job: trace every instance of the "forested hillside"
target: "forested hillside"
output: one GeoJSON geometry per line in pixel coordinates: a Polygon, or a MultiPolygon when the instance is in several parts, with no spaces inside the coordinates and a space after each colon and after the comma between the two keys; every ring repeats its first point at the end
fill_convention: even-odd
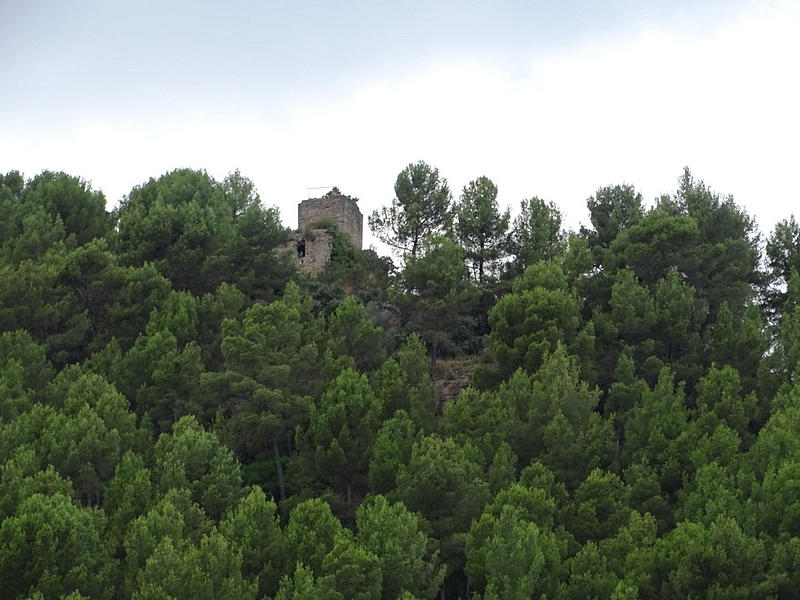
{"type": "Polygon", "coordinates": [[[797,598],[800,590],[800,227],[790,215],[766,236],[736,203],[684,172],[675,191],[648,203],[629,184],[600,188],[587,202],[586,227],[565,232],[558,207],[535,196],[521,201],[513,216],[498,205],[496,184],[479,176],[455,196],[435,167],[416,162],[397,175],[394,200],[368,217],[374,234],[397,251],[397,262],[354,247],[335,229],[332,261],[318,278],[303,277],[279,247],[289,238],[276,209],[263,206],[252,182],[236,171],[220,182],[201,171],[177,170],[136,186],[111,213],[104,196],[78,177],[46,171],[27,180],[15,171],[0,176],[0,597],[4,599],[245,600],[378,599],[797,598]],[[453,359],[474,363],[471,384],[443,406],[435,384],[453,359]]]}

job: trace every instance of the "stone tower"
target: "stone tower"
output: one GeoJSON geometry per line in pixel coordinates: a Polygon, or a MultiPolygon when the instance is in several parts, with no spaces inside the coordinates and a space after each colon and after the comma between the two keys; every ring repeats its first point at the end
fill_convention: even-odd
{"type": "Polygon", "coordinates": [[[343,232],[349,236],[354,246],[358,249],[362,249],[363,216],[358,207],[356,200],[342,194],[336,188],[322,197],[304,200],[298,206],[298,230],[302,231],[313,226],[315,222],[326,219],[330,219],[343,232]]]}
{"type": "Polygon", "coordinates": [[[333,236],[324,226],[326,221],[331,222],[350,238],[353,245],[360,250],[362,246],[363,217],[354,199],[340,193],[335,187],[331,192],[319,198],[313,198],[302,201],[298,206],[298,229],[285,249],[295,252],[298,268],[309,275],[318,275],[330,260],[333,247],[333,236]]]}

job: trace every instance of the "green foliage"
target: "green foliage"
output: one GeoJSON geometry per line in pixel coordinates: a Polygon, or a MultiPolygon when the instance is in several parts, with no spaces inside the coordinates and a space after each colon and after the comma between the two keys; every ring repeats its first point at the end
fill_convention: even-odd
{"type": "Polygon", "coordinates": [[[538,263],[525,270],[524,276],[514,281],[513,292],[501,298],[489,313],[490,332],[486,340],[488,352],[495,362],[502,377],[506,377],[520,367],[532,373],[540,366],[545,354],[554,350],[559,341],[569,343],[574,340],[580,325],[580,303],[574,292],[569,289],[562,270],[554,263],[538,263]]]}
{"type": "Polygon", "coordinates": [[[107,236],[111,230],[112,222],[106,210],[106,200],[102,192],[92,191],[90,184],[78,178],[66,174],[45,171],[28,182],[23,197],[24,202],[42,206],[48,214],[58,216],[64,225],[65,235],[74,237],[76,247],[95,239],[107,236]]]}
{"type": "Polygon", "coordinates": [[[430,235],[441,233],[449,229],[451,218],[450,210],[451,195],[446,179],[441,178],[437,169],[421,161],[408,165],[398,176],[394,186],[395,196],[391,205],[374,211],[368,218],[369,226],[380,240],[403,254],[408,254],[412,260],[416,258],[422,241],[430,235]]]}
{"type": "Polygon", "coordinates": [[[477,300],[477,289],[469,279],[462,249],[447,237],[432,236],[424,239],[417,254],[408,257],[401,279],[402,293],[396,293],[393,298],[403,312],[406,330],[417,334],[428,344],[433,361],[443,353],[456,354],[460,343],[466,345],[469,341],[470,314],[477,300]]]}
{"type": "Polygon", "coordinates": [[[354,246],[349,236],[333,226],[330,232],[332,239],[331,259],[322,272],[314,277],[305,278],[303,282],[304,286],[314,298],[317,306],[327,313],[335,309],[345,296],[354,296],[373,309],[384,304],[388,296],[388,291],[395,269],[394,265],[389,257],[379,256],[373,249],[359,250],[354,246]]]}
{"type": "Polygon", "coordinates": [[[497,516],[489,516],[486,525],[489,532],[485,539],[478,545],[470,547],[468,561],[478,560],[481,567],[468,563],[472,579],[485,584],[484,598],[499,599],[509,598],[520,599],[553,595],[557,586],[557,575],[561,560],[559,542],[553,533],[528,520],[512,505],[504,505],[497,516]]]}
{"type": "MultiPolygon", "coordinates": [[[[800,359],[800,305],[785,309],[779,323],[778,334],[779,351],[777,355],[780,366],[784,372],[784,376],[788,376],[790,380],[796,381],[799,369],[800,359]]],[[[794,292],[800,282],[800,278],[793,275],[789,285],[790,291],[794,292]]]]}
{"type": "Polygon", "coordinates": [[[241,573],[241,554],[232,550],[229,544],[224,537],[215,532],[202,538],[199,546],[190,546],[175,545],[170,537],[163,538],[147,561],[145,567],[141,570],[137,579],[137,588],[132,596],[132,600],[155,600],[165,598],[180,600],[198,599],[203,600],[256,600],[256,586],[245,581],[241,573]]]}
{"type": "Polygon", "coordinates": [[[652,549],[644,553],[643,562],[649,572],[650,580],[639,588],[640,595],[657,595],[670,597],[744,598],[767,597],[771,591],[765,582],[766,552],[763,542],[745,534],[733,518],[718,518],[709,526],[688,522],[679,523],[673,531],[659,540],[652,549]]]}
{"type": "Polygon", "coordinates": [[[568,528],[581,544],[589,540],[597,541],[611,537],[627,522],[631,510],[628,501],[629,492],[622,480],[614,474],[594,469],[575,491],[569,515],[571,522],[568,528]]]}
{"type": "Polygon", "coordinates": [[[40,462],[33,449],[21,445],[14,453],[0,468],[0,522],[8,516],[14,515],[22,501],[37,493],[47,496],[59,494],[71,500],[76,500],[76,494],[71,481],[60,476],[58,472],[51,465],[42,471],[40,462]]]}
{"type": "Polygon", "coordinates": [[[3,332],[0,336],[0,366],[5,366],[11,361],[15,361],[21,370],[20,375],[20,384],[27,390],[40,392],[43,388],[53,377],[53,368],[47,361],[44,349],[40,344],[36,344],[29,334],[22,330],[3,332]]]}
{"type": "Polygon", "coordinates": [[[115,336],[127,350],[144,329],[152,310],[160,306],[167,296],[170,284],[149,265],[141,267],[122,267],[104,240],[95,240],[68,252],[50,251],[37,261],[26,260],[16,265],[0,263],[0,272],[8,286],[0,289],[3,307],[0,311],[0,326],[3,330],[26,329],[37,343],[44,344],[49,359],[60,368],[71,362],[77,362],[101,348],[115,336]]]}
{"type": "Polygon", "coordinates": [[[676,520],[686,520],[710,526],[718,517],[735,517],[741,526],[745,524],[741,500],[732,474],[717,462],[717,460],[698,467],[693,483],[682,490],[682,503],[675,512],[676,520]]]}
{"type": "Polygon", "coordinates": [[[310,569],[299,563],[292,578],[287,575],[282,578],[279,589],[274,600],[331,600],[336,597],[332,595],[330,589],[324,588],[316,581],[312,572],[310,569]]]}
{"type": "Polygon", "coordinates": [[[254,487],[220,523],[219,530],[231,548],[241,553],[241,573],[248,581],[258,581],[258,599],[272,594],[277,590],[281,564],[281,555],[284,545],[284,539],[276,513],[277,508],[273,500],[268,500],[260,488],[254,487]]]}
{"type": "MultiPolygon", "coordinates": [[[[729,365],[737,370],[741,378],[745,392],[756,391],[765,395],[774,395],[773,387],[774,375],[769,372],[774,359],[769,356],[770,336],[765,326],[764,319],[758,306],[754,304],[748,305],[740,319],[735,318],[727,303],[723,303],[717,313],[716,321],[709,329],[708,351],[712,362],[718,365],[729,365]]],[[[763,419],[765,415],[760,414],[758,419],[763,419]]],[[[759,407],[763,413],[768,409],[759,407]]]]}
{"type": "Polygon", "coordinates": [[[345,354],[351,356],[359,370],[366,371],[375,369],[385,360],[387,351],[384,333],[382,328],[374,324],[363,305],[352,296],[347,296],[330,317],[328,323],[328,333],[330,337],[330,346],[335,356],[345,354]]]}
{"type": "Polygon", "coordinates": [[[241,477],[240,468],[231,451],[223,446],[214,434],[204,431],[194,418],[186,416],[180,419],[174,426],[171,434],[161,434],[155,445],[154,454],[155,460],[154,481],[158,489],[165,491],[172,488],[189,490],[193,501],[199,504],[209,516],[217,520],[238,502],[241,495],[241,477]]]}
{"type": "Polygon", "coordinates": [[[396,477],[401,465],[407,464],[411,457],[413,445],[421,436],[421,432],[409,417],[407,412],[401,409],[396,412],[391,418],[385,420],[377,434],[371,450],[368,471],[369,488],[372,492],[380,494],[390,492],[396,486],[396,477]]]}
{"type": "Polygon", "coordinates": [[[497,392],[499,406],[510,406],[515,414],[506,426],[509,444],[523,465],[538,457],[549,467],[555,470],[570,487],[576,485],[595,467],[608,468],[616,459],[616,444],[611,423],[594,412],[598,403],[598,392],[590,389],[579,377],[579,370],[576,359],[567,355],[563,346],[559,345],[553,353],[545,355],[542,367],[531,377],[519,369],[497,392]]]}
{"type": "Polygon", "coordinates": [[[357,541],[378,558],[382,576],[382,598],[388,600],[396,598],[404,591],[409,592],[420,598],[433,598],[442,582],[445,574],[445,567],[438,564],[437,552],[432,551],[433,543],[421,528],[420,519],[400,502],[391,504],[379,494],[360,506],[356,513],[357,541]]]}
{"type": "Polygon", "coordinates": [[[625,443],[624,452],[627,462],[637,462],[643,459],[657,471],[663,489],[674,492],[680,485],[683,471],[690,458],[682,452],[681,436],[686,428],[689,415],[686,409],[682,384],[675,386],[673,373],[663,369],[655,387],[646,391],[637,405],[630,411],[625,430],[625,443]]]}
{"type": "Polygon", "coordinates": [[[680,181],[680,186],[674,197],[664,197],[657,207],[619,232],[601,261],[606,265],[619,268],[626,266],[632,269],[643,284],[650,286],[673,270],[678,272],[708,306],[709,314],[713,317],[724,301],[730,306],[742,306],[754,296],[754,291],[760,280],[757,270],[759,257],[758,238],[753,220],[729,198],[722,200],[701,181],[696,181],[686,169],[680,181]]]}
{"type": "Polygon", "coordinates": [[[658,474],[645,459],[630,465],[623,471],[623,478],[628,490],[628,497],[631,507],[642,514],[647,513],[658,521],[659,528],[663,531],[671,525],[672,512],[667,495],[662,489],[658,474]]]}
{"type": "Polygon", "coordinates": [[[103,509],[108,517],[110,534],[117,544],[121,543],[128,525],[134,520],[144,514],[151,506],[153,502],[153,491],[150,470],[146,467],[143,458],[131,451],[127,451],[122,457],[115,467],[114,475],[105,490],[103,498],[103,509]]]}
{"type": "Polygon", "coordinates": [[[213,264],[213,258],[220,250],[222,245],[232,234],[232,209],[226,205],[224,190],[206,173],[186,169],[173,171],[134,188],[118,207],[118,252],[125,264],[136,265],[151,261],[164,276],[171,280],[176,289],[204,292],[214,288],[207,275],[213,264]]]}
{"type": "Polygon", "coordinates": [[[609,567],[607,558],[603,556],[595,542],[589,541],[572,557],[565,566],[569,569],[569,576],[567,581],[561,584],[558,597],[567,600],[573,599],[578,600],[588,598],[617,598],[614,592],[618,589],[619,579],[609,567]]]}
{"type": "Polygon", "coordinates": [[[598,189],[595,195],[586,200],[589,211],[593,230],[582,229],[581,233],[588,239],[591,247],[600,249],[607,248],[617,237],[621,231],[634,224],[642,217],[644,212],[642,196],[630,185],[622,185],[608,186],[598,189]]]}
{"type": "Polygon", "coordinates": [[[792,214],[788,219],[784,219],[776,223],[775,227],[766,244],[766,256],[770,270],[769,274],[771,286],[767,292],[767,298],[768,308],[774,313],[781,312],[788,297],[787,291],[781,288],[791,280],[792,272],[800,272],[800,255],[798,251],[800,247],[800,227],[792,214]]]}
{"type": "Polygon", "coordinates": [[[380,400],[375,397],[366,377],[351,370],[343,370],[323,394],[318,404],[312,405],[309,417],[309,427],[302,441],[307,444],[316,475],[319,480],[346,495],[347,503],[351,505],[353,489],[362,490],[366,489],[366,475],[370,449],[380,426],[382,411],[380,400]]]}
{"type": "Polygon", "coordinates": [[[24,445],[32,450],[41,470],[48,465],[54,466],[62,476],[70,479],[86,504],[95,505],[100,503],[103,490],[111,478],[117,461],[125,451],[138,448],[144,441],[135,424],[135,416],[129,412],[127,402],[112,386],[99,376],[89,375],[80,378],[71,386],[62,411],[57,411],[50,406],[37,404],[10,423],[3,431],[4,443],[0,443],[0,460],[9,460],[15,448],[24,445]]]}
{"type": "Polygon", "coordinates": [[[523,274],[527,268],[541,261],[550,261],[561,255],[565,248],[566,237],[561,228],[562,222],[562,216],[560,211],[553,202],[547,203],[535,196],[529,199],[521,201],[519,214],[515,217],[508,243],[508,251],[514,258],[506,267],[507,275],[517,277],[523,274]]]}
{"type": "Polygon", "coordinates": [[[314,393],[322,376],[316,367],[319,355],[318,340],[320,321],[311,311],[311,297],[301,293],[297,284],[289,283],[282,299],[268,305],[254,304],[246,310],[242,320],[226,319],[222,325],[221,353],[227,370],[221,374],[207,374],[206,381],[210,387],[216,387],[225,412],[231,416],[221,427],[245,460],[262,460],[271,453],[274,457],[281,500],[285,497],[282,450],[285,440],[290,439],[295,426],[305,421],[310,393],[314,393]]]}
{"type": "Polygon", "coordinates": [[[9,421],[28,409],[34,400],[40,397],[44,387],[53,377],[53,369],[47,360],[44,348],[34,342],[26,331],[18,330],[0,333],[0,420],[9,421]]]}
{"type": "Polygon", "coordinates": [[[26,260],[16,265],[6,263],[0,264],[0,279],[5,283],[0,289],[0,327],[1,331],[26,330],[36,342],[45,346],[49,359],[58,369],[80,358],[88,341],[91,324],[87,309],[81,306],[77,298],[60,284],[59,279],[65,263],[65,255],[51,251],[38,261],[26,260]]]}
{"type": "Polygon", "coordinates": [[[339,600],[351,599],[360,600],[376,600],[380,598],[381,586],[381,577],[380,562],[375,555],[353,541],[352,537],[348,535],[342,535],[336,538],[333,548],[325,558],[322,567],[325,575],[318,580],[324,595],[339,600]]]}
{"type": "Polygon", "coordinates": [[[77,590],[93,598],[113,598],[112,578],[114,571],[114,563],[102,538],[105,527],[105,520],[100,510],[77,507],[68,497],[58,494],[50,496],[35,492],[21,503],[15,515],[5,518],[0,526],[0,579],[3,583],[3,594],[10,598],[20,597],[32,590],[40,592],[44,598],[55,598],[77,590]]]}
{"type": "Polygon", "coordinates": [[[192,415],[205,420],[205,412],[201,403],[199,383],[203,368],[201,351],[194,340],[182,346],[174,333],[166,329],[157,329],[148,325],[147,333],[139,337],[124,359],[125,370],[121,375],[120,388],[132,399],[138,414],[147,414],[159,431],[166,431],[177,420],[184,416],[192,415]]]}
{"type": "Polygon", "coordinates": [[[289,263],[274,256],[274,251],[287,237],[280,224],[277,209],[263,209],[253,185],[236,170],[220,185],[205,172],[183,169],[173,171],[134,188],[117,209],[118,223],[117,250],[123,264],[137,266],[150,261],[177,289],[200,293],[213,291],[224,280],[233,280],[247,295],[270,298],[282,288],[291,272],[289,263]]]}
{"type": "Polygon", "coordinates": [[[397,410],[404,410],[417,427],[429,432],[433,431],[436,427],[435,419],[439,412],[439,403],[438,394],[430,376],[430,365],[422,339],[417,334],[411,334],[389,359],[370,376],[371,385],[377,397],[383,402],[385,418],[393,416],[397,410]]]}
{"type": "Polygon", "coordinates": [[[276,209],[263,207],[252,182],[236,171],[219,183],[202,171],[178,170],[134,188],[114,215],[106,213],[104,197],[79,178],[47,171],[27,182],[15,171],[0,176],[0,448],[0,596],[17,599],[346,598],[759,598],[797,596],[800,567],[800,277],[797,265],[798,228],[793,218],[779,223],[767,244],[767,261],[759,272],[759,237],[753,221],[739,207],[684,171],[677,190],[647,210],[632,186],[603,187],[589,200],[590,228],[565,236],[558,207],[535,198],[524,200],[510,236],[491,181],[481,177],[467,186],[454,212],[446,184],[434,169],[420,162],[400,173],[393,206],[373,214],[372,224],[408,255],[397,278],[390,260],[357,250],[335,229],[333,260],[318,278],[289,282],[292,266],[275,251],[286,237],[276,209]],[[444,393],[462,377],[434,363],[442,354],[477,353],[458,364],[479,364],[456,400],[444,393]]]}
{"type": "Polygon", "coordinates": [[[455,228],[458,239],[464,250],[466,260],[470,263],[473,275],[481,284],[495,273],[504,255],[506,237],[510,216],[509,208],[501,215],[497,203],[497,187],[488,177],[480,177],[470,182],[463,188],[460,200],[455,207],[456,224],[455,228]]]}
{"type": "Polygon", "coordinates": [[[441,542],[442,560],[448,565],[448,575],[456,574],[464,567],[464,537],[473,519],[477,518],[489,497],[488,485],[483,478],[482,469],[471,456],[475,451],[474,447],[458,445],[452,438],[441,439],[433,436],[428,436],[414,444],[410,460],[407,465],[401,465],[397,475],[397,487],[394,495],[409,509],[422,515],[430,525],[431,535],[441,542]]]}
{"type": "Polygon", "coordinates": [[[756,413],[756,399],[754,394],[742,395],[739,373],[734,368],[725,366],[721,369],[713,367],[709,370],[705,377],[700,380],[697,387],[697,405],[698,411],[697,420],[698,424],[706,433],[710,433],[718,424],[723,423],[733,430],[743,439],[750,439],[749,428],[750,421],[756,413]]]}
{"type": "Polygon", "coordinates": [[[471,442],[480,449],[485,460],[492,459],[501,444],[508,441],[509,430],[515,426],[511,407],[504,403],[501,397],[497,394],[486,392],[481,393],[472,388],[468,388],[461,393],[456,401],[448,406],[445,433],[460,443],[471,442]]]}
{"type": "Polygon", "coordinates": [[[101,377],[94,375],[86,375],[77,380],[71,387],[66,399],[63,413],[45,437],[53,436],[48,461],[56,466],[63,475],[71,478],[88,504],[99,504],[103,488],[111,479],[115,466],[124,452],[143,448],[146,440],[137,428],[134,415],[130,413],[128,404],[118,391],[101,377]]]}
{"type": "Polygon", "coordinates": [[[314,498],[300,503],[292,509],[285,531],[284,572],[289,573],[294,565],[306,565],[316,577],[323,575],[323,565],[325,558],[333,549],[337,538],[345,534],[342,525],[332,513],[328,504],[320,499],[314,498]]]}
{"type": "MultiPolygon", "coordinates": [[[[181,553],[191,544],[198,544],[202,537],[212,532],[212,527],[199,506],[191,501],[188,490],[172,490],[163,495],[160,501],[146,513],[131,521],[125,533],[122,546],[124,551],[124,580],[121,587],[124,597],[130,597],[139,586],[137,581],[140,573],[144,570],[149,559],[158,549],[161,544],[168,543],[173,547],[177,546],[181,553]]],[[[162,548],[162,553],[167,553],[167,549],[162,548]]],[[[165,556],[166,559],[180,557],[165,556]]]]}
{"type": "Polygon", "coordinates": [[[102,192],[92,191],[91,185],[82,179],[65,174],[45,171],[25,183],[19,172],[11,171],[5,176],[0,175],[0,208],[4,217],[4,224],[0,228],[0,258],[16,264],[26,260],[38,260],[49,251],[61,252],[87,243],[94,239],[108,236],[112,231],[113,219],[105,209],[106,201],[102,192]]]}
{"type": "Polygon", "coordinates": [[[240,326],[231,320],[223,324],[222,352],[229,369],[247,376],[264,385],[297,394],[314,390],[315,377],[313,365],[319,354],[316,341],[321,321],[313,314],[311,297],[303,294],[295,284],[289,284],[282,299],[267,305],[254,304],[246,311],[240,326]]]}

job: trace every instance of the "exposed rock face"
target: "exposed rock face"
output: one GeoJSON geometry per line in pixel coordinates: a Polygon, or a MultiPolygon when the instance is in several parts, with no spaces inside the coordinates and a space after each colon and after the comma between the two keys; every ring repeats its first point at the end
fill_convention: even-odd
{"type": "Polygon", "coordinates": [[[447,405],[451,402],[456,400],[461,391],[469,385],[475,364],[473,360],[453,361],[441,361],[435,370],[432,378],[437,389],[444,413],[446,411],[447,405]]]}

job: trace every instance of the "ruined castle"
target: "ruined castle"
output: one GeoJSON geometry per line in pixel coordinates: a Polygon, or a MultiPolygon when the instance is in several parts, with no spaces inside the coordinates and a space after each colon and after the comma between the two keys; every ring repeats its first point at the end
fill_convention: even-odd
{"type": "Polygon", "coordinates": [[[363,216],[357,205],[357,200],[340,193],[336,187],[332,191],[319,198],[312,198],[302,201],[298,206],[298,227],[287,244],[287,250],[296,253],[297,265],[302,272],[312,275],[319,274],[330,260],[333,247],[333,236],[325,226],[332,224],[349,237],[353,245],[358,249],[362,249],[363,223],[363,216]]]}

